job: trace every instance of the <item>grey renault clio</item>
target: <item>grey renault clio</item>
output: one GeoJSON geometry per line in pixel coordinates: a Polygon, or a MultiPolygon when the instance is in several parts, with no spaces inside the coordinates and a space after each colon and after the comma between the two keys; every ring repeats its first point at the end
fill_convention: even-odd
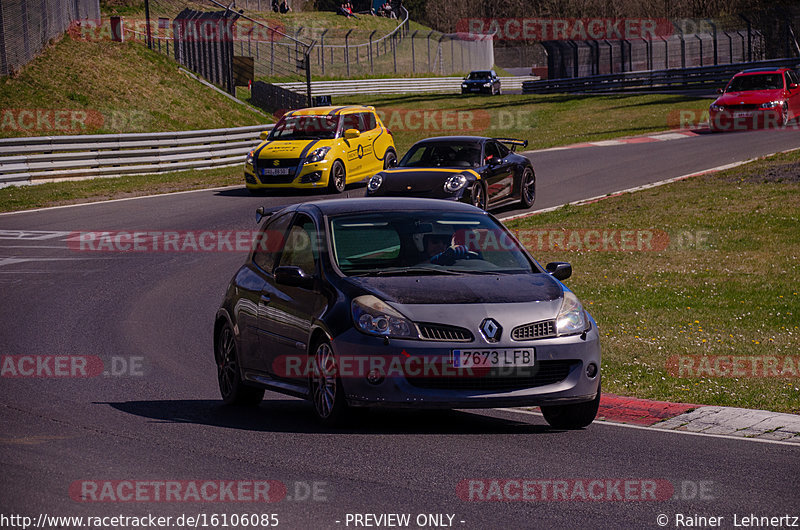
{"type": "Polygon", "coordinates": [[[582,428],[593,422],[599,407],[601,354],[597,326],[576,296],[563,283],[573,272],[569,263],[555,262],[542,267],[495,217],[468,204],[430,199],[400,198],[354,198],[319,201],[293,205],[271,214],[259,209],[261,224],[246,262],[234,274],[214,321],[214,347],[220,392],[226,404],[258,405],[266,389],[307,399],[324,425],[338,423],[355,407],[468,408],[540,406],[545,419],[553,428],[582,428]]]}

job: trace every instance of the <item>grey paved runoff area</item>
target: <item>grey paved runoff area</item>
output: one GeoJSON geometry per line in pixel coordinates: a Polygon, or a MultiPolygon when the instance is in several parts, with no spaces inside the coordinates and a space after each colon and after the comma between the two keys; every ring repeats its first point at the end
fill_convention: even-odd
{"type": "Polygon", "coordinates": [[[709,434],[719,434],[771,440],[787,441],[800,444],[800,416],[796,415],[759,410],[744,409],[731,407],[705,406],[653,425],[655,429],[679,430],[709,434]]]}

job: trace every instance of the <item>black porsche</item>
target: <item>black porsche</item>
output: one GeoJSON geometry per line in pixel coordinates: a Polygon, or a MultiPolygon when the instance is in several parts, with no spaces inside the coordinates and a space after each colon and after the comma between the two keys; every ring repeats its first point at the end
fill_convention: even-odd
{"type": "Polygon", "coordinates": [[[436,198],[465,202],[486,210],[519,201],[523,208],[529,208],[535,201],[535,175],[533,167],[529,159],[514,152],[517,146],[527,147],[527,140],[465,136],[429,138],[418,142],[405,154],[396,167],[384,170],[370,178],[367,188],[367,195],[395,197],[402,196],[436,198]]]}

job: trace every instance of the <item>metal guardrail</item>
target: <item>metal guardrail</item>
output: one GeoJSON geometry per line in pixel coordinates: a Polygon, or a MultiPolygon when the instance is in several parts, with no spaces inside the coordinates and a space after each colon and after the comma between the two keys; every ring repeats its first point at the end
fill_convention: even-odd
{"type": "MultiPolygon", "coordinates": [[[[320,81],[312,82],[312,92],[317,95],[329,95],[333,96],[367,94],[396,94],[434,92],[441,93],[460,93],[462,77],[438,77],[434,78],[410,78],[372,79],[341,81],[320,81]]],[[[537,76],[521,76],[519,77],[500,77],[502,90],[522,90],[525,82],[539,80],[537,76]]],[[[305,83],[275,83],[279,86],[302,93],[305,89],[305,83]]]]}
{"type": "Polygon", "coordinates": [[[242,164],[244,155],[260,142],[259,133],[272,129],[272,124],[236,128],[167,132],[10,138],[0,139],[0,187],[10,185],[33,184],[54,179],[75,179],[156,173],[242,164]]]}
{"type": "Polygon", "coordinates": [[[697,88],[718,87],[728,82],[733,75],[745,69],[764,67],[774,68],[781,67],[796,68],[800,63],[800,58],[789,58],[703,67],[697,67],[651,71],[629,72],[581,77],[531,81],[523,82],[522,94],[577,92],[599,92],[633,90],[641,91],[680,88],[697,88]]]}

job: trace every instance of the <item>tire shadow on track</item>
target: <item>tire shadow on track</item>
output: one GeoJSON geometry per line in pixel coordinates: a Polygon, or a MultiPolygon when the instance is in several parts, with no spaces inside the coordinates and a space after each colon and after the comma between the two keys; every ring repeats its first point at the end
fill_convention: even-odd
{"type": "Polygon", "coordinates": [[[151,419],[155,423],[187,423],[217,427],[261,432],[371,434],[380,435],[437,434],[541,434],[561,432],[544,425],[537,425],[527,422],[456,410],[355,410],[349,422],[341,427],[328,428],[319,425],[308,402],[297,399],[265,399],[260,406],[252,408],[229,407],[216,400],[166,400],[111,402],[95,402],[96,405],[107,405],[121,412],[151,419]]]}

